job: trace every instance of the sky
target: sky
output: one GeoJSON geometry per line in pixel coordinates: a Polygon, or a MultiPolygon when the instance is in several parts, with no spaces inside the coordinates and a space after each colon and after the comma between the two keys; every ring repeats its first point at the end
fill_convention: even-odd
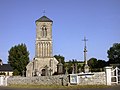
{"type": "Polygon", "coordinates": [[[8,52],[10,48],[16,45],[23,43],[25,43],[30,54],[29,56],[31,61],[34,58],[35,54],[35,46],[36,30],[36,26],[35,21],[44,15],[43,11],[45,10],[45,15],[52,20],[53,20],[52,33],[53,31],[53,55],[60,55],[64,56],[66,61],[74,59],[76,59],[79,61],[83,61],[84,59],[83,54],[84,46],[84,42],[82,41],[85,37],[88,39],[87,44],[87,59],[89,59],[93,57],[99,59],[108,61],[107,54],[107,50],[115,43],[120,43],[120,0],[0,0],[0,53],[0,58],[4,61],[2,62],[7,63],[8,59],[8,52]]]}

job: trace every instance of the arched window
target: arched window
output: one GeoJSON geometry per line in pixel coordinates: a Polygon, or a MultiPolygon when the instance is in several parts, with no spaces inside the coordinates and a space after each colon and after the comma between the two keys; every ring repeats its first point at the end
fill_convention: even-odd
{"type": "Polygon", "coordinates": [[[43,25],[42,30],[42,37],[47,37],[47,29],[45,25],[43,25]]]}

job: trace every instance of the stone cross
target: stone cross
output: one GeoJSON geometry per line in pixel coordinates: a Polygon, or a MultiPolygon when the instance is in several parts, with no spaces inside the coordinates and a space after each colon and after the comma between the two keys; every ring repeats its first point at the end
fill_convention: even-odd
{"type": "Polygon", "coordinates": [[[43,15],[45,16],[45,12],[46,13],[44,9],[43,11],[43,15]]]}
{"type": "Polygon", "coordinates": [[[84,72],[87,73],[89,72],[89,67],[87,63],[86,56],[87,49],[86,48],[86,41],[88,41],[85,36],[83,40],[85,45],[84,46],[84,60],[85,64],[84,68],[84,72]]]}
{"type": "Polygon", "coordinates": [[[76,73],[75,72],[74,63],[72,66],[73,70],[72,68],[72,74],[76,73]]]}
{"type": "Polygon", "coordinates": [[[77,73],[77,63],[75,63],[75,73],[77,73]]]}
{"type": "Polygon", "coordinates": [[[85,36],[84,39],[81,41],[84,41],[84,60],[86,65],[87,65],[86,54],[87,50],[86,43],[88,40],[88,38],[87,40],[85,36]]]}
{"type": "Polygon", "coordinates": [[[52,76],[52,71],[53,71],[50,67],[49,73],[50,71],[50,76],[52,76]]]}
{"type": "Polygon", "coordinates": [[[25,75],[25,71],[23,69],[22,74],[23,78],[25,75]]]}
{"type": "Polygon", "coordinates": [[[61,59],[59,57],[59,63],[61,63],[61,59]]]}
{"type": "Polygon", "coordinates": [[[82,71],[81,68],[78,69],[79,73],[83,72],[82,71]]]}

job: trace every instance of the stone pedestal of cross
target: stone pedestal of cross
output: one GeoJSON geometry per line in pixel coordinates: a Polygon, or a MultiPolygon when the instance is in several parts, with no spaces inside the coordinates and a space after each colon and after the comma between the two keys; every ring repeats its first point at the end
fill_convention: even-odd
{"type": "Polygon", "coordinates": [[[84,62],[85,64],[84,68],[84,72],[87,73],[89,72],[89,68],[86,57],[87,49],[86,45],[86,41],[88,41],[85,36],[83,40],[84,42],[84,62]]]}

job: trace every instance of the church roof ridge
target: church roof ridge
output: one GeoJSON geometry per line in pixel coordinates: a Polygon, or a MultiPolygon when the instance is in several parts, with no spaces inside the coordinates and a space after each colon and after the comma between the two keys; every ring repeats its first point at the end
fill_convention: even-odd
{"type": "Polygon", "coordinates": [[[45,15],[43,16],[34,22],[54,22],[46,16],[45,15]]]}

